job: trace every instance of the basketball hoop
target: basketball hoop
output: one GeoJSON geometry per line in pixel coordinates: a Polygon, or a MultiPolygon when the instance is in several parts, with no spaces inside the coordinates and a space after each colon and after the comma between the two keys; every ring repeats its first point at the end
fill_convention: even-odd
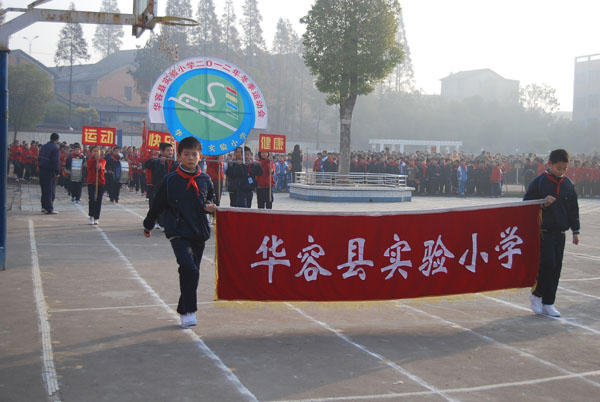
{"type": "Polygon", "coordinates": [[[151,22],[153,27],[156,23],[168,26],[177,26],[190,27],[199,25],[199,22],[195,20],[190,18],[170,16],[156,16],[151,22]]]}

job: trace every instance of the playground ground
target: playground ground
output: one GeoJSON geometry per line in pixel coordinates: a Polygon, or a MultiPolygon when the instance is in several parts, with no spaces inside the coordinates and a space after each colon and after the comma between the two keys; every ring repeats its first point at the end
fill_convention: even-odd
{"type": "MultiPolygon", "coordinates": [[[[209,240],[200,271],[198,327],[182,331],[175,309],[178,296],[177,267],[168,241],[157,231],[149,240],[142,236],[141,221],[148,207],[141,195],[124,191],[119,205],[105,201],[99,226],[87,225],[87,200],[76,206],[58,189],[56,206],[59,215],[40,214],[39,185],[10,183],[8,189],[8,233],[6,271],[0,271],[0,400],[10,402],[51,401],[288,401],[597,401],[600,388],[600,199],[580,199],[582,234],[579,247],[568,243],[556,306],[564,315],[558,319],[534,315],[529,309],[526,289],[456,297],[365,303],[214,303],[214,239],[209,240]]],[[[430,209],[514,201],[519,198],[449,198],[415,197],[410,204],[348,204],[307,202],[290,199],[287,194],[276,194],[274,208],[299,210],[430,209]]]]}

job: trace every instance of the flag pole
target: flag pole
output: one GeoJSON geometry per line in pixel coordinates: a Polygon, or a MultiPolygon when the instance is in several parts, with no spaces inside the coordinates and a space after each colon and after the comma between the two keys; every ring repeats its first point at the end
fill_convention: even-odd
{"type": "Polygon", "coordinates": [[[94,203],[97,201],[98,197],[98,189],[99,171],[99,161],[100,160],[96,159],[96,166],[95,185],[95,196],[94,203]]]}
{"type": "Polygon", "coordinates": [[[268,163],[269,169],[269,202],[272,202],[272,168],[271,153],[269,153],[268,163]]]}
{"type": "MultiPolygon", "coordinates": [[[[222,176],[223,163],[220,155],[219,154],[218,159],[218,185],[217,184],[218,194],[217,198],[219,201],[219,206],[220,204],[222,192],[222,181],[221,174],[222,176]]],[[[216,213],[215,215],[215,220],[216,218],[216,213]]]]}

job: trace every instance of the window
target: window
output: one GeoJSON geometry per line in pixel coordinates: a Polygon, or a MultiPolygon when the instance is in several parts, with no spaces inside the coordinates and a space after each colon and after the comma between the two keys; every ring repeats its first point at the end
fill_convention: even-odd
{"type": "Polygon", "coordinates": [[[124,89],[124,96],[125,100],[130,101],[132,100],[132,87],[130,86],[125,86],[124,89]]]}

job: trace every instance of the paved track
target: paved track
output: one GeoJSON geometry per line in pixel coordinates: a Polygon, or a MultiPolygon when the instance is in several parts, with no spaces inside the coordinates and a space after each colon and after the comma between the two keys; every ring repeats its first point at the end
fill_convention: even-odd
{"type": "MultiPolygon", "coordinates": [[[[527,290],[431,299],[349,304],[283,303],[262,304],[214,303],[214,239],[207,244],[199,289],[198,328],[181,330],[174,310],[178,295],[176,266],[168,240],[156,233],[148,240],[141,235],[141,219],[147,207],[141,196],[123,191],[121,204],[104,203],[100,226],[87,226],[87,204],[73,205],[59,189],[56,206],[60,213],[53,216],[39,214],[39,186],[10,184],[9,193],[7,270],[0,272],[0,401],[266,401],[597,401],[600,390],[600,199],[581,199],[582,237],[580,246],[567,245],[557,306],[564,315],[560,320],[534,315],[528,309],[527,290]]],[[[362,210],[426,209],[512,201],[516,198],[414,198],[412,203],[396,204],[313,203],[290,199],[286,194],[275,194],[276,209],[353,211],[362,210]]]]}

